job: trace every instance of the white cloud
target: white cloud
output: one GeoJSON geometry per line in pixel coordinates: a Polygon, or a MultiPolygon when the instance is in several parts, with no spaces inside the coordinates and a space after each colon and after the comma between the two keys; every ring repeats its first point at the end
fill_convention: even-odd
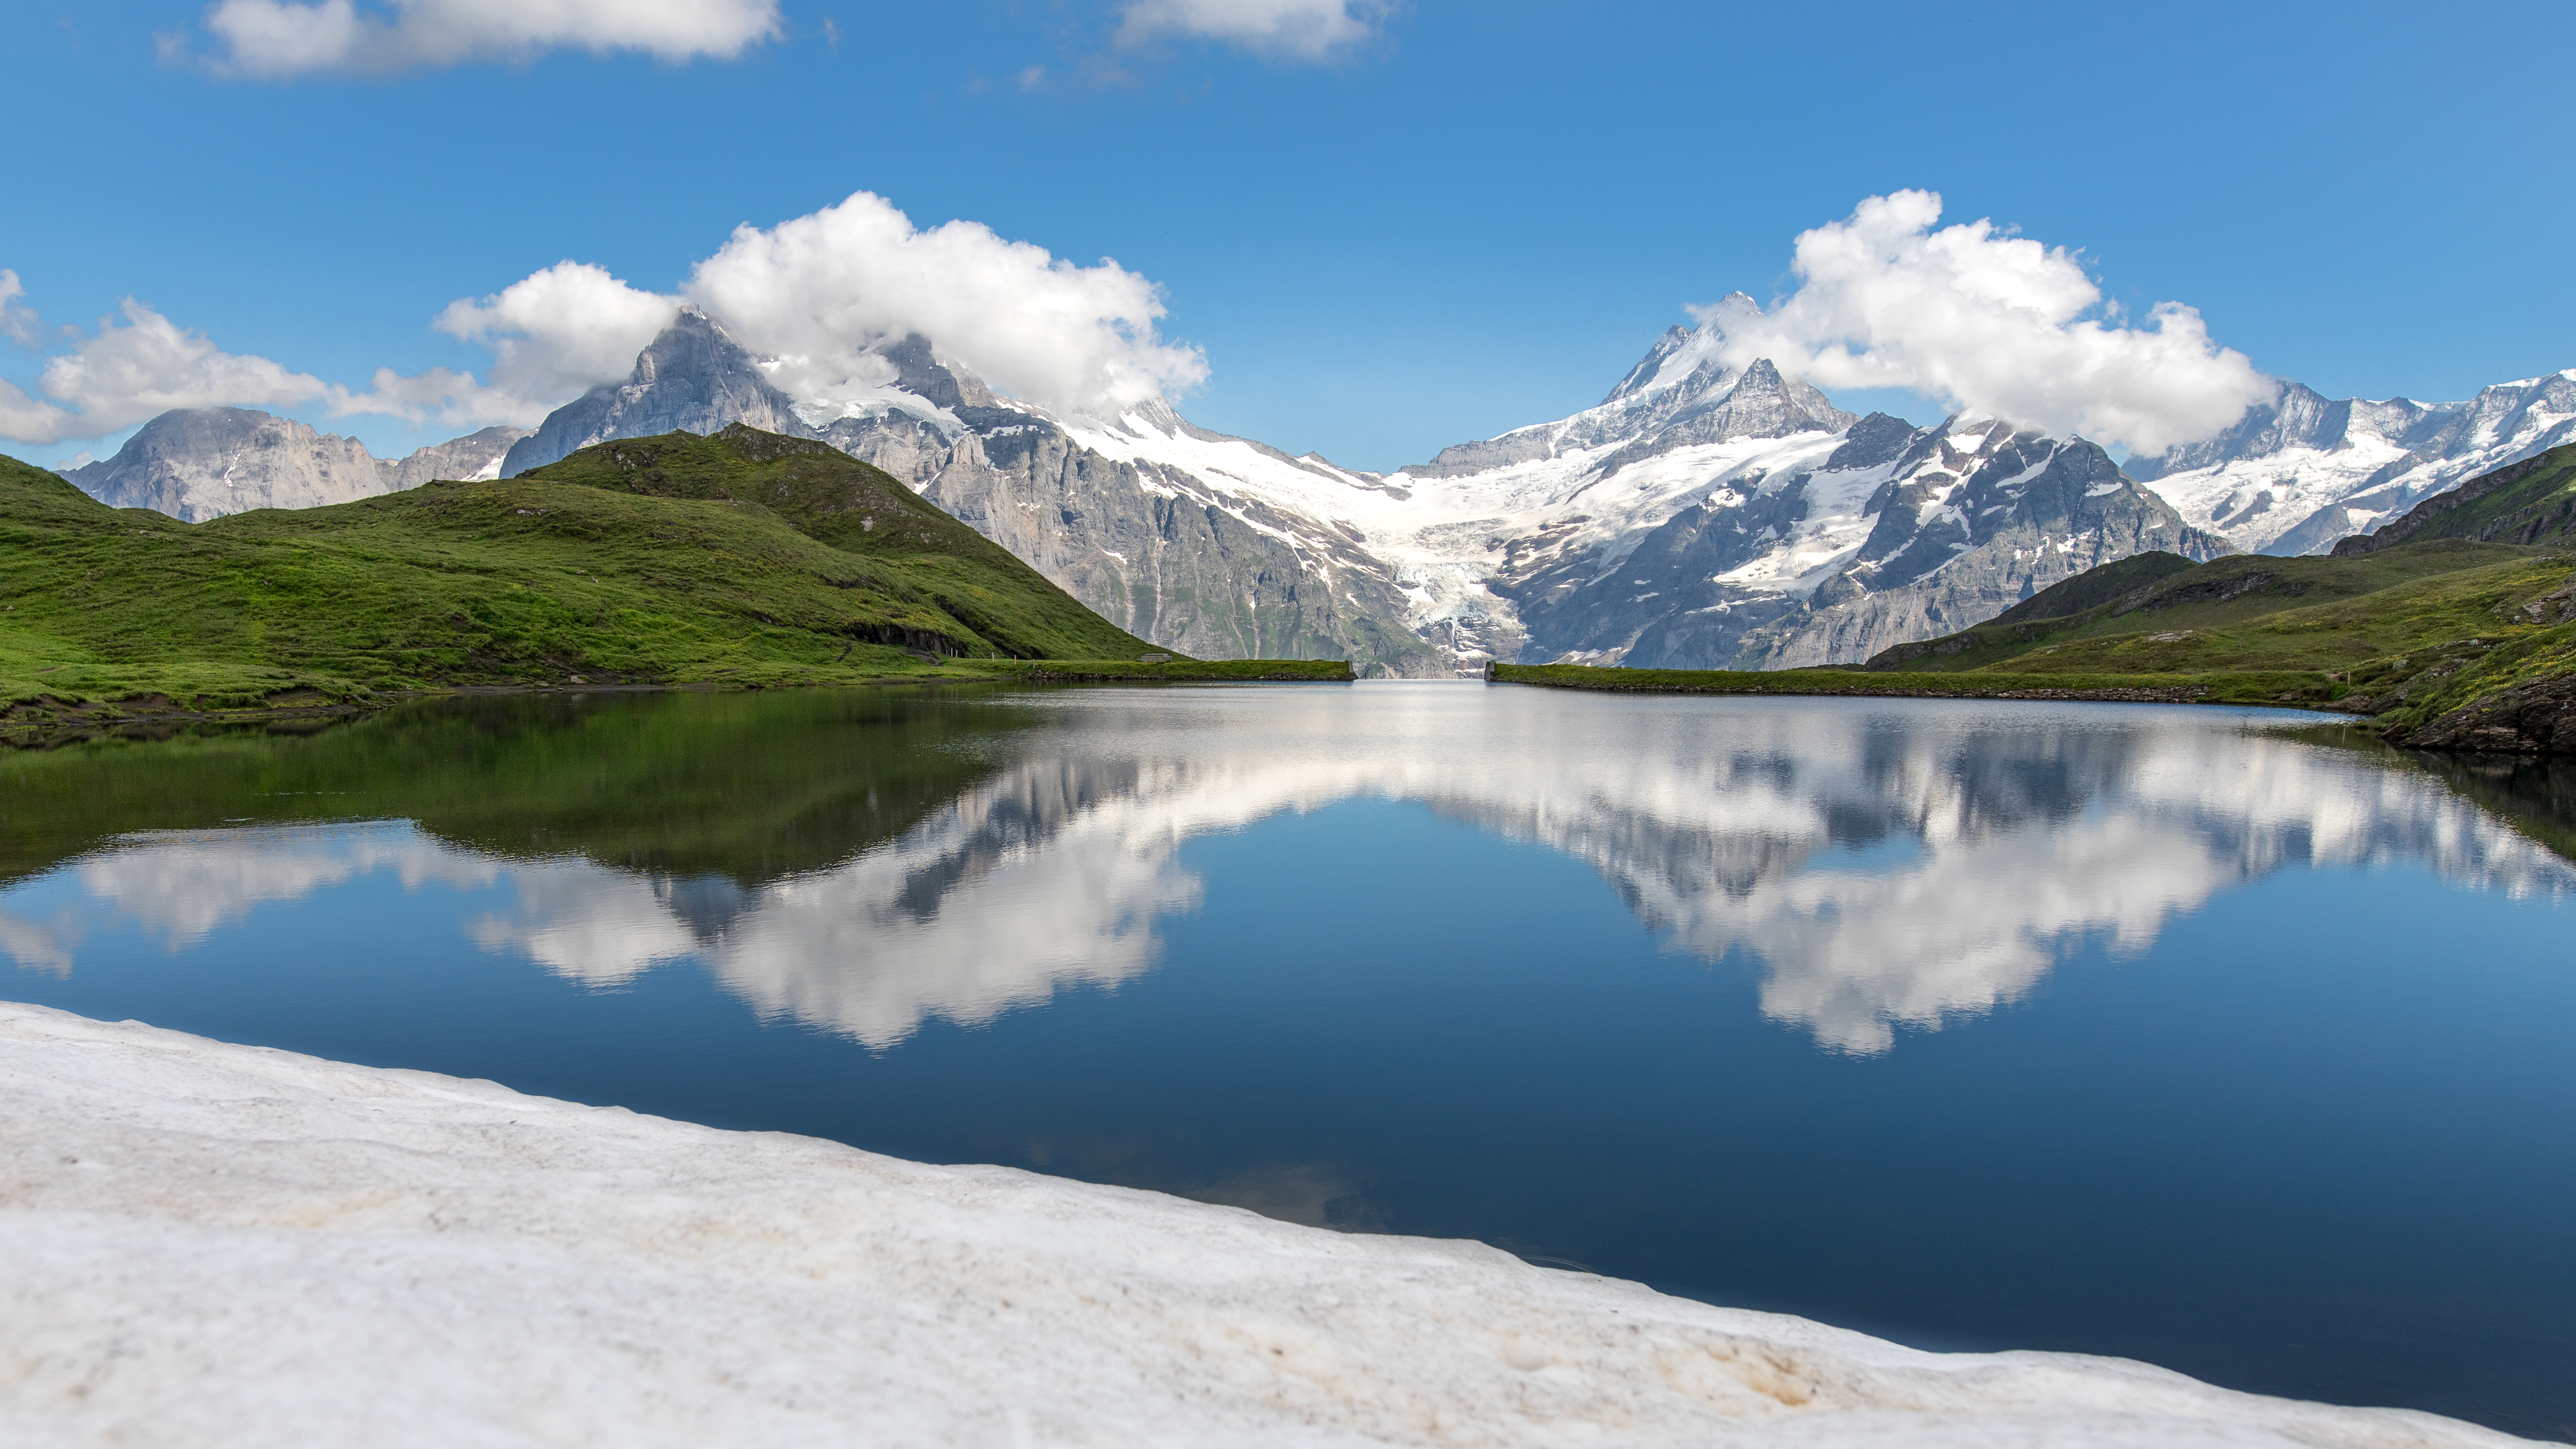
{"type": "Polygon", "coordinates": [[[1696,312],[1707,349],[1737,366],[1761,356],[1824,387],[1908,387],[1956,406],[2060,433],[2073,432],[2147,453],[2216,434],[2279,390],[2241,353],[2214,345],[2197,310],[2173,301],[2155,306],[2145,327],[2122,327],[2098,318],[2102,294],[2071,252],[1999,233],[1987,219],[1933,231],[1943,205],[1937,193],[1906,191],[1863,201],[1850,218],[1802,233],[1794,250],[1799,289],[1767,311],[1740,294],[1696,312]]]}
{"type": "Polygon", "coordinates": [[[37,315],[17,300],[25,295],[24,287],[17,273],[9,269],[0,269],[0,337],[21,346],[34,346],[37,340],[40,324],[37,315]]]}
{"type": "MultiPolygon", "coordinates": [[[[0,382],[0,437],[36,445],[99,436],[138,424],[171,409],[230,405],[283,406],[309,402],[332,391],[319,378],[290,371],[266,358],[226,353],[202,333],[184,329],[130,297],[122,302],[123,324],[106,317],[90,335],[71,334],[70,351],[50,357],[41,373],[41,400],[6,382],[0,382]]],[[[35,336],[40,325],[34,313],[13,302],[23,291],[14,272],[0,273],[0,305],[12,338],[35,336]]]]}
{"type": "Polygon", "coordinates": [[[1373,0],[1131,0],[1122,9],[1119,41],[1132,45],[1168,36],[1209,39],[1259,53],[1309,60],[1321,59],[1375,35],[1385,7],[1373,0]]]}
{"type": "Polygon", "coordinates": [[[283,0],[219,0],[206,11],[203,28],[224,46],[212,64],[220,73],[266,79],[318,72],[380,73],[481,60],[525,60],[549,49],[634,50],[674,63],[705,56],[731,59],[753,44],[775,37],[781,25],[776,0],[387,0],[387,12],[360,11],[348,0],[306,4],[283,0]]]}
{"type": "Polygon", "coordinates": [[[1068,412],[1100,411],[1191,387],[1206,378],[1205,358],[1193,347],[1165,343],[1156,328],[1166,311],[1157,285],[1107,259],[1083,268],[1030,243],[1006,241],[981,224],[959,220],[918,231],[901,211],[879,196],[860,191],[840,204],[763,230],[745,225],[695,270],[683,293],[753,352],[780,359],[772,379],[798,400],[827,406],[855,400],[888,379],[885,364],[866,350],[874,343],[918,331],[1004,392],[1068,412]]]}
{"type": "Polygon", "coordinates": [[[493,295],[453,301],[432,323],[439,332],[489,347],[495,356],[487,382],[443,368],[408,377],[379,368],[368,393],[344,395],[333,404],[334,414],[373,412],[468,426],[501,422],[533,427],[553,408],[595,384],[627,376],[639,352],[673,319],[679,299],[633,288],[597,266],[567,260],[540,271],[493,295]]]}
{"type": "MultiPolygon", "coordinates": [[[[920,230],[885,199],[866,193],[766,230],[744,225],[673,296],[636,288],[595,265],[565,260],[487,296],[454,301],[433,320],[434,329],[493,352],[486,376],[442,367],[411,376],[380,368],[359,392],[252,357],[232,355],[129,299],[124,326],[107,324],[46,364],[40,398],[0,381],[0,436],[37,444],[104,435],[177,407],[326,405],[333,415],[382,414],[467,428],[505,422],[528,427],[595,384],[622,379],[684,301],[696,303],[753,353],[776,359],[771,376],[800,403],[831,410],[868,397],[892,375],[872,346],[918,332],[1002,391],[1068,413],[1101,413],[1197,385],[1208,371],[1197,348],[1164,342],[1156,328],[1166,311],[1157,285],[1107,259],[1083,267],[965,220],[920,230]]],[[[14,273],[0,272],[0,325],[35,336],[38,320],[14,301],[23,292],[14,273]]]]}

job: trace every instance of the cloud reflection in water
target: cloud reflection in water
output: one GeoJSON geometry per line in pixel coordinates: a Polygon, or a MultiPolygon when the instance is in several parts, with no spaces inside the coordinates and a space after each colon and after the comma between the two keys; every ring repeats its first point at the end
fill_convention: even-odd
{"type": "MultiPolygon", "coordinates": [[[[2242,715],[2174,709],[1592,697],[1435,684],[1316,689],[1064,693],[1041,697],[1054,726],[1010,736],[1000,769],[906,833],[839,866],[747,887],[719,877],[670,878],[562,856],[516,861],[450,847],[403,824],[132,836],[73,867],[84,891],[180,949],[262,902],[290,900],[376,870],[465,887],[507,885],[516,903],[465,922],[471,940],[598,988],[692,955],[763,1016],[792,1017],[884,1050],[936,1017],[970,1026],[1076,986],[1115,987],[1153,965],[1158,920],[1201,899],[1179,851],[1190,839],[1356,798],[1420,802],[1448,817],[1588,861],[1669,948],[1714,961],[1740,950],[1762,963],[1761,1010],[1838,1052],[1887,1052],[1900,1025],[1932,1030],[2016,1000],[2086,940],[2134,951],[2231,884],[2287,867],[2417,863],[2462,886],[2554,895],[2576,883],[2567,863],[2428,777],[2363,756],[2249,732],[2242,715]]],[[[68,969],[81,922],[15,918],[0,893],[0,947],[35,969],[68,969]]]]}

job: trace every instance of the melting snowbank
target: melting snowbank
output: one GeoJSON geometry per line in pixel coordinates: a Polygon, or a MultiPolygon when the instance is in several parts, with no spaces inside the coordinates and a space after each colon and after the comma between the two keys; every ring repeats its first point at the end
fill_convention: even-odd
{"type": "Polygon", "coordinates": [[[931,1168],[788,1135],[736,1133],[524,1096],[488,1083],[353,1066],[17,1004],[0,1007],[0,1439],[12,1444],[284,1444],[1624,1444],[2503,1445],[2516,1440],[2420,1413],[2332,1408],[2232,1393],[2133,1362],[2053,1354],[1933,1355],[1789,1317],[1710,1307],[1615,1281],[1530,1267],[1480,1244],[1333,1234],[1161,1196],[987,1167],[931,1168]]]}

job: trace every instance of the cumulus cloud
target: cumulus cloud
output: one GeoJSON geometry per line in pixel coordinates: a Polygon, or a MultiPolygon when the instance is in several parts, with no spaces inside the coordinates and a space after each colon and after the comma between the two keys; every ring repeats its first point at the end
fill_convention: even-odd
{"type": "Polygon", "coordinates": [[[21,280],[14,270],[0,268],[0,337],[20,346],[33,346],[37,340],[40,322],[36,314],[19,301],[26,294],[21,280]]]}
{"type": "MultiPolygon", "coordinates": [[[[48,358],[38,383],[43,399],[0,381],[0,437],[37,445],[104,435],[140,423],[170,409],[229,405],[290,406],[322,398],[332,390],[317,377],[291,371],[265,358],[227,353],[203,333],[184,329],[131,297],[121,302],[122,323],[107,317],[89,334],[70,332],[70,350],[48,358]]],[[[15,303],[23,291],[14,273],[0,273],[0,314],[13,338],[35,336],[40,325],[34,313],[15,303]]]]}
{"type": "Polygon", "coordinates": [[[1108,259],[1085,268],[966,220],[918,230],[900,210],[877,195],[860,191],[839,204],[766,230],[743,225],[714,256],[700,263],[682,292],[751,351],[779,359],[772,380],[802,402],[830,408],[860,400],[891,376],[871,345],[918,332],[1005,392],[1065,412],[1102,412],[1198,384],[1207,374],[1198,349],[1163,342],[1156,327],[1166,311],[1158,285],[1108,259]]]}
{"type": "Polygon", "coordinates": [[[344,395],[333,404],[334,413],[375,412],[458,425],[504,423],[533,427],[549,410],[597,383],[626,376],[640,351],[673,319],[679,300],[633,287],[598,266],[566,260],[538,272],[493,295],[453,301],[432,323],[439,332],[488,347],[495,357],[487,380],[442,368],[410,377],[379,368],[367,393],[344,395]]]}
{"type": "Polygon", "coordinates": [[[1987,219],[1934,230],[1943,206],[1935,192],[1904,191],[1863,201],[1849,218],[1801,234],[1794,252],[1798,289],[1767,311],[1741,294],[1693,312],[1703,325],[1703,347],[1736,366],[1767,356],[1784,370],[1826,387],[1899,387],[1938,397],[1955,406],[2060,433],[2075,432],[2147,454],[2216,434],[2279,390],[2239,352],[2215,345],[2199,312],[2175,301],[2157,304],[2142,327],[2104,317],[2100,291],[2071,252],[2000,232],[1987,219]]]}
{"type": "MultiPolygon", "coordinates": [[[[0,436],[34,444],[103,435],[176,407],[325,405],[332,415],[381,414],[466,428],[501,422],[529,426],[591,386],[627,377],[640,353],[686,303],[694,303],[768,364],[773,381],[808,408],[834,413],[868,399],[893,377],[877,346],[917,332],[1001,391],[1065,413],[1104,414],[1196,385],[1208,372],[1201,352],[1158,335],[1165,307],[1157,284],[1107,259],[1085,267],[964,220],[919,230],[887,200],[861,191],[839,204],[767,229],[744,225],[672,295],[638,288],[591,264],[565,260],[484,297],[455,300],[432,321],[437,332],[490,349],[494,361],[483,376],[444,367],[409,375],[379,368],[364,391],[326,383],[258,357],[235,356],[130,300],[123,325],[106,324],[45,364],[40,398],[0,381],[0,436]]],[[[0,324],[11,337],[38,332],[14,273],[0,272],[0,324]]]]}
{"type": "Polygon", "coordinates": [[[206,11],[203,29],[222,46],[211,62],[219,73],[265,80],[319,72],[381,73],[483,60],[525,60],[550,49],[632,50],[674,63],[702,56],[730,58],[778,33],[781,22],[776,0],[386,0],[386,9],[361,11],[349,0],[219,0],[206,11]]]}
{"type": "Polygon", "coordinates": [[[1131,45],[1171,36],[1213,40],[1259,53],[1301,60],[1321,60],[1375,35],[1386,6],[1371,0],[1132,0],[1122,8],[1118,35],[1121,43],[1131,45]]]}

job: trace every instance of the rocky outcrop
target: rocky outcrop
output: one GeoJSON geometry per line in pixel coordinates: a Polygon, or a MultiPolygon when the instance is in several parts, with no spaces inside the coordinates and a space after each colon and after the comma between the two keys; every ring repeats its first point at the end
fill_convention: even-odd
{"type": "Polygon", "coordinates": [[[2576,677],[2564,677],[2505,689],[2409,731],[2390,735],[2391,742],[2419,750],[2576,754],[2576,677]]]}
{"type": "Polygon", "coordinates": [[[257,508],[300,508],[342,503],[388,491],[377,462],[357,439],[322,433],[303,423],[247,408],[173,409],[144,424],[111,458],[64,473],[76,486],[108,506],[150,509],[190,523],[257,508]]]}

